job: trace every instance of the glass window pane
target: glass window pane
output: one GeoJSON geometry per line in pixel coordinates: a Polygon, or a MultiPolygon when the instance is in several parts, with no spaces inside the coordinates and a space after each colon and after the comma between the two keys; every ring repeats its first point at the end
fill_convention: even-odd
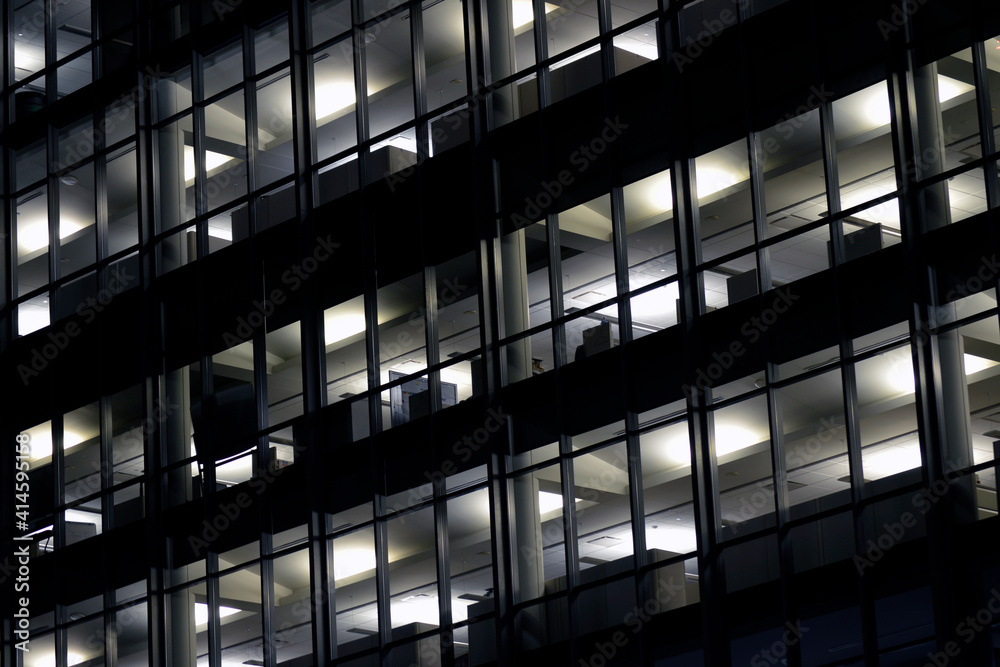
{"type": "Polygon", "coordinates": [[[288,26],[286,19],[281,19],[275,23],[257,32],[255,36],[255,66],[258,73],[263,72],[289,59],[288,26]]]}
{"type": "Polygon", "coordinates": [[[494,608],[493,595],[493,562],[490,536],[491,516],[488,490],[484,488],[448,501],[448,532],[451,581],[451,598],[453,621],[459,622],[491,612],[494,608]]]}
{"type": "Polygon", "coordinates": [[[401,377],[418,373],[426,369],[426,342],[424,283],[423,275],[419,273],[391,285],[380,288],[377,293],[379,348],[381,383],[385,384],[401,377]]]}
{"type": "Polygon", "coordinates": [[[316,45],[343,33],[351,28],[351,0],[320,0],[311,4],[312,44],[316,45]]]}
{"type": "Polygon", "coordinates": [[[467,94],[468,90],[465,67],[465,47],[463,5],[461,0],[426,0],[423,4],[423,20],[425,59],[427,83],[426,87],[427,109],[432,110],[458,99],[467,94]]]}
{"type": "Polygon", "coordinates": [[[819,111],[815,110],[781,122],[761,132],[759,138],[764,186],[764,197],[768,226],[768,235],[773,237],[812,221],[819,220],[827,209],[825,174],[822,151],[819,111]]]}
{"type": "Polygon", "coordinates": [[[92,40],[92,21],[91,0],[76,2],[63,2],[55,4],[56,44],[57,57],[61,59],[91,44],[92,40]]]}
{"type": "Polygon", "coordinates": [[[18,295],[22,296],[29,292],[48,284],[49,218],[46,186],[19,197],[17,204],[17,217],[16,230],[17,234],[18,282],[18,295]]]}
{"type": "Polygon", "coordinates": [[[188,115],[156,131],[158,154],[158,161],[155,180],[160,204],[158,208],[160,231],[171,229],[192,219],[194,215],[194,191],[195,169],[192,116],[188,115]]]}
{"type": "Polygon", "coordinates": [[[186,66],[168,76],[158,79],[156,90],[156,102],[157,120],[161,120],[190,108],[192,103],[192,87],[190,66],[186,66]]]}
{"type": "Polygon", "coordinates": [[[312,627],[309,601],[310,597],[310,570],[308,550],[300,550],[293,553],[274,560],[274,592],[272,609],[277,659],[279,663],[312,654],[312,627]]]}
{"type": "Polygon", "coordinates": [[[435,272],[437,285],[438,353],[441,361],[470,352],[479,347],[479,287],[478,266],[475,253],[470,252],[437,266],[435,272]]]}
{"type": "Polygon", "coordinates": [[[68,504],[100,492],[102,472],[99,404],[95,402],[64,415],[63,436],[63,449],[64,501],[68,504]]]}
{"type": "Polygon", "coordinates": [[[140,384],[112,395],[111,400],[112,428],[112,448],[114,472],[114,483],[118,484],[142,477],[145,469],[144,456],[144,437],[146,433],[144,416],[143,395],[140,384]]]}
{"type": "Polygon", "coordinates": [[[827,269],[831,263],[829,246],[830,232],[828,226],[822,226],[816,229],[802,233],[772,246],[768,250],[771,268],[771,277],[774,284],[782,285],[827,269]]]}
{"type": "Polygon", "coordinates": [[[299,321],[265,334],[268,359],[267,386],[269,411],[269,424],[274,425],[303,414],[301,329],[299,321]]]}
{"type": "Polygon", "coordinates": [[[864,476],[865,481],[873,481],[921,466],[915,399],[915,379],[910,346],[906,344],[855,364],[864,476]]]}
{"type": "Polygon", "coordinates": [[[251,664],[265,660],[263,655],[260,570],[259,565],[255,565],[220,577],[218,610],[221,624],[221,647],[224,663],[233,662],[240,664],[251,660],[251,664]]]}
{"type": "Polygon", "coordinates": [[[363,53],[366,60],[369,113],[369,136],[375,137],[412,119],[414,115],[413,104],[412,60],[409,22],[394,17],[373,26],[366,35],[363,53]]]}
{"type": "Polygon", "coordinates": [[[88,116],[60,129],[58,137],[58,163],[54,166],[58,170],[62,170],[77,163],[93,154],[97,137],[93,127],[93,120],[88,116]]]}
{"type": "Polygon", "coordinates": [[[688,421],[681,421],[640,435],[640,452],[642,463],[646,545],[652,560],[657,561],[676,555],[695,551],[697,546],[694,514],[689,430],[688,421]]]}
{"type": "Polygon", "coordinates": [[[368,388],[365,325],[364,300],[361,295],[350,300],[326,310],[324,314],[324,333],[327,370],[327,403],[331,404],[365,392],[368,388]]]}
{"type": "Polygon", "coordinates": [[[715,463],[718,467],[720,524],[724,538],[774,525],[775,515],[770,435],[766,396],[759,396],[711,413],[715,446],[715,463]]]}
{"type": "Polygon", "coordinates": [[[544,594],[565,588],[566,562],[562,485],[559,465],[552,465],[525,475],[518,476],[510,481],[510,495],[514,509],[514,524],[511,528],[514,558],[514,586],[516,601],[520,602],[539,597],[544,594]]]}
{"type": "Polygon", "coordinates": [[[704,285],[706,307],[708,312],[754,296],[759,293],[759,279],[755,254],[751,252],[735,258],[712,269],[702,272],[704,285]]]}
{"type": "Polygon", "coordinates": [[[58,93],[60,97],[75,92],[88,85],[92,82],[92,53],[87,53],[59,67],[57,71],[58,93]]]}
{"type": "Polygon", "coordinates": [[[850,502],[849,492],[850,486],[848,461],[841,372],[839,367],[831,371],[779,389],[776,398],[784,435],[783,452],[787,470],[787,490],[789,506],[808,504],[798,509],[804,513],[820,510],[820,504],[813,501],[831,494],[839,493],[838,501],[850,502]]]}
{"type": "Polygon", "coordinates": [[[677,269],[672,205],[673,200],[669,169],[625,186],[624,191],[625,226],[629,269],[629,289],[633,290],[676,274],[677,269]]]}
{"type": "Polygon", "coordinates": [[[387,520],[389,571],[390,614],[393,639],[399,639],[432,629],[439,624],[439,601],[438,597],[434,515],[432,507],[387,520]]]}
{"type": "Polygon", "coordinates": [[[618,443],[575,458],[573,464],[575,491],[580,497],[576,502],[574,516],[577,528],[579,564],[582,578],[587,581],[602,578],[615,572],[617,567],[610,564],[619,561],[631,563],[633,551],[628,471],[629,461],[625,443],[618,443]]]}
{"type": "Polygon", "coordinates": [[[506,234],[501,239],[503,306],[502,331],[504,336],[511,336],[551,320],[551,313],[548,265],[549,261],[545,222],[539,222],[506,234]]]}
{"type": "Polygon", "coordinates": [[[257,145],[255,184],[258,188],[271,183],[293,173],[294,167],[291,80],[289,70],[283,70],[257,85],[257,145]]]}
{"type": "Polygon", "coordinates": [[[894,163],[890,122],[890,104],[887,84],[883,81],[833,103],[833,108],[841,205],[843,209],[848,209],[872,199],[896,191],[896,173],[894,163]]]}
{"type": "Polygon", "coordinates": [[[204,98],[209,98],[235,85],[243,80],[243,54],[241,42],[237,42],[203,58],[204,80],[204,98]]]}
{"type": "Polygon", "coordinates": [[[44,139],[16,152],[14,160],[14,166],[17,190],[20,190],[44,178],[47,172],[46,163],[46,151],[47,143],[44,139]]]}
{"type": "MultiPolygon", "coordinates": [[[[197,664],[198,645],[207,645],[209,612],[206,586],[204,582],[171,592],[167,596],[165,607],[166,636],[170,639],[165,642],[167,656],[169,664],[197,664]]],[[[220,607],[220,616],[224,613],[230,617],[233,607],[224,604],[224,610],[220,607]]]]}
{"type": "MultiPolygon", "coordinates": [[[[107,166],[108,253],[114,254],[136,245],[138,241],[138,198],[135,144],[124,147],[108,157],[107,166]]],[[[176,219],[171,216],[170,220],[176,219]]]]}
{"type": "Polygon", "coordinates": [[[317,160],[322,160],[354,147],[357,142],[357,131],[355,114],[356,102],[353,63],[354,52],[352,40],[348,38],[316,54],[313,69],[317,160]]]}
{"type": "Polygon", "coordinates": [[[753,212],[750,189],[748,148],[746,139],[741,139],[724,147],[711,152],[696,159],[696,176],[701,246],[701,261],[707,261],[752,245],[755,239],[753,225],[753,212]]]}
{"type": "Polygon", "coordinates": [[[24,79],[41,70],[45,64],[45,12],[43,0],[30,0],[18,6],[14,12],[14,24],[13,28],[14,40],[14,79],[18,81],[24,79]]]}
{"type": "Polygon", "coordinates": [[[613,250],[613,230],[610,195],[605,195],[558,214],[561,269],[563,276],[564,305],[565,313],[569,314],[614,298],[617,292],[613,250]]]}
{"type": "MultiPolygon", "coordinates": [[[[213,210],[247,194],[246,134],[244,94],[239,91],[205,108],[205,141],[202,168],[207,172],[204,196],[208,210],[213,210]]],[[[195,173],[192,168],[192,180],[195,173]]]]}
{"type": "Polygon", "coordinates": [[[62,176],[59,183],[59,198],[60,218],[59,223],[60,243],[58,272],[62,277],[95,263],[97,255],[95,188],[93,164],[88,164],[62,176]]]}
{"type": "Polygon", "coordinates": [[[333,539],[333,554],[332,575],[336,589],[337,639],[338,650],[344,655],[378,646],[378,615],[376,591],[376,558],[373,527],[369,526],[333,539]]]}

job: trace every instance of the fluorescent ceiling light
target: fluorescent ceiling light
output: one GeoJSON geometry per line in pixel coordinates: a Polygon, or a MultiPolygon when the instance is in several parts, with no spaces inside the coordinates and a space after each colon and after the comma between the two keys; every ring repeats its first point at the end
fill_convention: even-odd
{"type": "Polygon", "coordinates": [[[656,528],[651,525],[647,525],[645,534],[647,547],[660,549],[666,551],[679,554],[688,553],[696,550],[697,546],[696,532],[694,528],[686,526],[674,526],[662,521],[655,524],[656,528]]]}
{"type": "Polygon", "coordinates": [[[438,617],[438,599],[434,596],[423,594],[417,594],[398,600],[392,601],[390,611],[393,627],[419,622],[436,624],[438,617]]]}
{"type": "MultiPolygon", "coordinates": [[[[19,255],[24,255],[48,247],[49,243],[48,228],[48,220],[44,217],[37,217],[25,223],[18,223],[18,241],[19,255]]],[[[60,220],[59,233],[60,239],[64,239],[89,225],[74,220],[63,218],[60,220]]]]}
{"type": "Polygon", "coordinates": [[[317,122],[322,120],[352,105],[357,101],[353,83],[345,82],[339,82],[317,87],[315,106],[317,122]]]}
{"type": "MultiPolygon", "coordinates": [[[[184,146],[184,173],[185,181],[189,183],[195,179],[195,159],[194,148],[191,146],[184,146]]],[[[206,173],[209,173],[234,158],[211,151],[205,151],[205,159],[206,173]]]]}
{"type": "Polygon", "coordinates": [[[631,298],[630,304],[632,316],[635,321],[652,324],[663,318],[674,316],[676,311],[675,303],[678,298],[678,288],[677,283],[672,283],[631,298]]]}
{"type": "Polygon", "coordinates": [[[697,170],[697,195],[699,200],[721,191],[738,183],[746,178],[741,174],[736,174],[730,171],[717,167],[704,167],[697,170]]]}
{"type": "Polygon", "coordinates": [[[731,424],[717,422],[715,425],[715,448],[717,457],[723,456],[756,444],[759,440],[751,431],[743,427],[731,424]]]}
{"type": "MultiPolygon", "coordinates": [[[[18,336],[24,336],[47,326],[50,324],[50,317],[48,307],[29,303],[21,303],[18,308],[18,336]]],[[[50,446],[51,448],[51,438],[49,438],[50,446]]]]}
{"type": "Polygon", "coordinates": [[[335,548],[334,561],[334,579],[337,581],[373,570],[376,566],[376,556],[373,548],[344,548],[335,548]]]}
{"type": "Polygon", "coordinates": [[[539,499],[538,501],[539,513],[543,515],[549,512],[563,508],[563,497],[559,494],[542,491],[538,492],[539,499]]]}
{"type": "Polygon", "coordinates": [[[330,313],[329,310],[324,322],[325,342],[328,346],[365,331],[365,318],[363,312],[350,312],[330,313]]]}
{"type": "MultiPolygon", "coordinates": [[[[195,603],[194,608],[195,622],[196,626],[207,624],[209,616],[209,612],[207,604],[201,603],[195,603]]],[[[219,613],[220,619],[237,613],[241,610],[225,606],[219,606],[219,613]]]]}
{"type": "Polygon", "coordinates": [[[656,43],[647,43],[626,34],[614,39],[613,46],[634,54],[649,60],[655,60],[658,56],[658,52],[656,43]]]}
{"type": "Polygon", "coordinates": [[[992,367],[998,365],[998,362],[988,359],[967,353],[964,353],[964,366],[966,375],[971,375],[992,367]]]}
{"type": "MultiPolygon", "coordinates": [[[[890,101],[885,93],[886,87],[880,86],[865,106],[865,114],[871,124],[875,127],[881,127],[889,124],[891,120],[890,101]]],[[[943,103],[972,90],[974,86],[938,74],[938,93],[939,103],[943,103]]]]}
{"type": "MultiPolygon", "coordinates": [[[[534,12],[531,0],[512,0],[512,23],[515,30],[533,22],[534,18],[534,12]]],[[[545,3],[545,13],[547,14],[559,8],[549,3],[545,3]]]]}
{"type": "Polygon", "coordinates": [[[974,90],[974,86],[940,74],[938,76],[939,103],[943,103],[974,90]]]}
{"type": "Polygon", "coordinates": [[[890,476],[908,470],[919,467],[922,462],[918,444],[915,442],[904,446],[891,446],[872,453],[864,453],[863,458],[864,475],[866,479],[875,479],[890,476]]]}

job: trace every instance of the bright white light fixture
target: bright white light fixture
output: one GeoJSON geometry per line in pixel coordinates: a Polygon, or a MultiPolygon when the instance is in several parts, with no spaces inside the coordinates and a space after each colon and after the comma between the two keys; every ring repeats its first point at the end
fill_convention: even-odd
{"type": "MultiPolygon", "coordinates": [[[[196,626],[207,624],[209,616],[209,612],[207,604],[201,603],[195,603],[194,608],[195,622],[196,626]]],[[[220,619],[237,613],[241,610],[225,606],[219,606],[219,613],[220,619]]]]}
{"type": "MultiPolygon", "coordinates": [[[[194,148],[191,146],[184,146],[184,173],[185,181],[189,183],[195,179],[195,159],[194,148]]],[[[233,159],[229,156],[210,151],[205,151],[205,160],[206,172],[210,172],[233,159]]]]}
{"type": "Polygon", "coordinates": [[[540,514],[543,515],[549,512],[563,508],[563,497],[559,494],[542,491],[538,492],[539,498],[538,505],[540,514]]]}
{"type": "Polygon", "coordinates": [[[18,306],[18,335],[24,336],[47,326],[50,324],[50,316],[47,306],[39,305],[32,303],[23,303],[18,306]]]}
{"type": "MultiPolygon", "coordinates": [[[[533,22],[534,18],[534,12],[531,0],[512,0],[512,22],[514,30],[533,22]]],[[[558,8],[550,3],[545,3],[545,13],[548,14],[558,8]]]]}
{"type": "MultiPolygon", "coordinates": [[[[18,223],[18,241],[19,255],[24,255],[47,247],[49,243],[48,230],[48,220],[44,217],[33,219],[25,223],[18,223]]],[[[87,226],[74,220],[63,218],[60,222],[59,233],[60,239],[64,239],[87,226]]]]}
{"type": "Polygon", "coordinates": [[[30,456],[30,461],[36,461],[51,456],[52,450],[51,422],[46,422],[26,430],[23,433],[29,436],[30,456]]]}
{"type": "Polygon", "coordinates": [[[334,560],[334,579],[337,581],[375,569],[376,565],[376,557],[374,549],[356,548],[335,549],[334,560]]]}
{"type": "Polygon", "coordinates": [[[891,446],[869,454],[865,454],[863,458],[863,466],[866,479],[876,479],[893,475],[908,470],[919,467],[922,461],[917,441],[904,446],[891,446]]]}
{"type": "Polygon", "coordinates": [[[718,167],[705,167],[697,169],[697,195],[700,200],[734,185],[745,179],[743,177],[718,167]]]}
{"type": "Polygon", "coordinates": [[[756,444],[759,440],[750,430],[736,425],[716,422],[715,427],[715,448],[717,457],[723,456],[756,444]]]}
{"type": "Polygon", "coordinates": [[[435,623],[438,616],[438,599],[434,596],[423,594],[417,594],[398,600],[392,601],[390,612],[393,627],[419,622],[428,622],[435,623]]]}
{"type": "Polygon", "coordinates": [[[673,526],[666,522],[659,522],[652,525],[646,524],[646,542],[647,548],[655,548],[678,554],[688,553],[696,550],[697,546],[696,532],[694,528],[686,526],[673,526]],[[653,525],[658,526],[653,529],[653,525]]]}
{"type": "Polygon", "coordinates": [[[943,103],[973,90],[975,86],[938,74],[939,103],[943,103]]]}
{"type": "Polygon", "coordinates": [[[365,318],[363,313],[354,312],[331,313],[325,317],[324,328],[326,345],[330,345],[363,332],[365,329],[365,318]]]}
{"type": "Polygon", "coordinates": [[[964,366],[966,375],[971,375],[992,367],[998,365],[998,362],[988,359],[967,353],[964,353],[964,366]]]}
{"type": "Polygon", "coordinates": [[[317,87],[315,106],[317,122],[352,105],[357,101],[353,83],[343,82],[338,82],[317,87]]]}
{"type": "Polygon", "coordinates": [[[655,60],[658,56],[658,52],[656,42],[650,43],[644,42],[627,34],[616,37],[613,43],[615,47],[634,54],[649,60],[655,60]]]}

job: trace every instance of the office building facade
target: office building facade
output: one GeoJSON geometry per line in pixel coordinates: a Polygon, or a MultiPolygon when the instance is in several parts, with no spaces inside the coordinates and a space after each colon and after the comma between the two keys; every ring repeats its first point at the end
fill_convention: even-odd
{"type": "Polygon", "coordinates": [[[995,442],[1000,441],[999,261],[1000,8],[986,0],[552,0],[158,0],[152,1],[22,0],[4,3],[2,127],[4,228],[0,296],[2,604],[2,666],[457,665],[993,665],[1000,600],[995,442]]]}

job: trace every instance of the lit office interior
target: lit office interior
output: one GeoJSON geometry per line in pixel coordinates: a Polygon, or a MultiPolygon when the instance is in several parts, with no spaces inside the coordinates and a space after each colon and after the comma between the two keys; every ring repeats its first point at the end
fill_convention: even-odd
{"type": "MultiPolygon", "coordinates": [[[[857,522],[868,538],[920,488],[924,452],[916,357],[933,339],[951,449],[972,521],[997,516],[993,442],[1000,437],[1000,334],[995,276],[936,294],[931,330],[915,335],[908,319],[848,325],[834,312],[823,313],[826,336],[790,344],[762,327],[722,338],[770,345],[712,376],[697,407],[677,386],[663,391],[658,405],[629,404],[603,423],[579,426],[516,400],[517,393],[608,357],[614,348],[645,351],[690,334],[685,321],[714,322],[765,295],[769,305],[813,276],[873,260],[877,253],[996,208],[999,115],[982,116],[1000,96],[1000,40],[990,38],[911,71],[917,160],[900,163],[892,77],[868,77],[807,109],[798,99],[781,121],[718,140],[714,148],[622,170],[603,191],[583,188],[536,215],[525,215],[524,202],[538,193],[512,178],[491,216],[489,237],[445,258],[417,248],[413,260],[383,271],[382,252],[397,241],[375,233],[358,247],[307,246],[318,266],[353,252],[372,276],[266,315],[243,332],[163,322],[165,349],[182,330],[215,341],[185,358],[157,353],[155,375],[78,404],[65,396],[42,423],[17,424],[33,443],[32,557],[41,560],[146,519],[151,485],[160,516],[303,469],[308,447],[324,447],[345,459],[326,489],[301,491],[324,510],[321,523],[297,505],[247,515],[204,549],[192,547],[190,525],[164,527],[168,552],[154,592],[145,578],[104,585],[81,599],[63,596],[32,619],[32,650],[18,665],[147,665],[154,617],[168,665],[311,664],[316,636],[330,635],[325,655],[344,664],[489,664],[499,658],[497,625],[515,626],[510,651],[525,652],[614,628],[654,590],[659,615],[701,603],[704,555],[726,566],[717,594],[731,594],[854,557],[857,522]],[[488,395],[511,399],[508,423],[469,456],[369,451],[382,435],[457,413],[488,395]],[[922,212],[908,221],[900,184],[913,166],[922,212]],[[317,427],[316,417],[338,420],[333,438],[317,427]],[[795,539],[792,559],[779,548],[779,533],[795,539]]],[[[652,0],[463,2],[303,1],[204,49],[194,3],[159,2],[136,20],[77,1],[30,0],[10,9],[7,127],[34,127],[40,106],[62,104],[43,129],[7,150],[6,215],[11,222],[0,303],[15,336],[38,340],[102,296],[149,288],[155,300],[205,265],[261,238],[273,239],[314,210],[337,216],[339,202],[386,195],[365,187],[385,181],[405,189],[439,158],[505,129],[665,55],[657,35],[694,36],[720,8],[703,1],[664,11],[652,0]],[[163,59],[148,86],[102,99],[84,93],[119,61],[135,67],[139,29],[147,21],[163,59]]],[[[282,265],[250,270],[254,296],[298,291],[282,265]]],[[[864,651],[860,628],[856,641],[828,659],[842,665],[864,651]]],[[[751,631],[726,627],[734,657],[751,631]]],[[[803,639],[803,656],[826,649],[816,637],[803,639]]],[[[629,379],[613,376],[607,391],[627,394],[629,379]]],[[[781,2],[756,3],[759,19],[781,2]]],[[[496,157],[496,173],[519,168],[496,157]]],[[[903,541],[925,536],[922,522],[903,541]]]]}

